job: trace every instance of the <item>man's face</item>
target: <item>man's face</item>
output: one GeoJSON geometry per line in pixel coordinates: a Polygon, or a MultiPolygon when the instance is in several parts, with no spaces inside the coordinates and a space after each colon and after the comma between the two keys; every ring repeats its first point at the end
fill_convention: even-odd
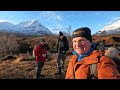
{"type": "Polygon", "coordinates": [[[86,53],[90,50],[92,43],[90,41],[83,37],[75,37],[75,39],[74,37],[72,41],[73,43],[73,49],[80,55],[82,55],[86,53]]]}
{"type": "Polygon", "coordinates": [[[63,38],[63,36],[60,36],[61,41],[63,38]]]}
{"type": "Polygon", "coordinates": [[[43,41],[41,41],[41,44],[44,45],[46,43],[43,41]]]}

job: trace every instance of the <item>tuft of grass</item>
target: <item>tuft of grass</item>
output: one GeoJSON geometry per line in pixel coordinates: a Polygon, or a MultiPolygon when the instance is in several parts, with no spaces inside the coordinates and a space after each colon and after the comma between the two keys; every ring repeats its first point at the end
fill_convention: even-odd
{"type": "Polygon", "coordinates": [[[31,61],[35,60],[35,57],[31,56],[24,58],[20,61],[31,61]]]}

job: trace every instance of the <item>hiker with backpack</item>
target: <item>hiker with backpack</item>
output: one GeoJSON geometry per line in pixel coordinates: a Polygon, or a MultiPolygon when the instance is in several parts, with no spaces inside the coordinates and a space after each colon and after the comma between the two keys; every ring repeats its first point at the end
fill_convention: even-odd
{"type": "Polygon", "coordinates": [[[94,43],[92,43],[92,39],[91,32],[90,28],[86,27],[82,27],[77,29],[73,32],[72,37],[73,49],[74,49],[72,58],[71,59],[69,62],[66,74],[66,79],[116,79],[120,78],[120,75],[117,69],[117,67],[113,60],[110,58],[101,54],[101,52],[97,50],[95,50],[96,46],[96,44],[94,43]]]}
{"type": "Polygon", "coordinates": [[[46,60],[46,56],[47,52],[45,39],[43,37],[41,40],[40,38],[40,43],[39,44],[34,46],[34,48],[33,52],[35,56],[36,60],[36,79],[40,79],[38,78],[45,76],[41,74],[41,71],[44,65],[44,63],[46,60]]]}
{"type": "Polygon", "coordinates": [[[65,62],[66,57],[66,53],[69,49],[69,44],[67,39],[66,36],[65,37],[61,31],[59,32],[59,36],[56,49],[57,53],[57,69],[56,73],[59,74],[61,74],[61,70],[65,71],[64,70],[65,62]],[[62,65],[61,63],[62,60],[62,65]]]}

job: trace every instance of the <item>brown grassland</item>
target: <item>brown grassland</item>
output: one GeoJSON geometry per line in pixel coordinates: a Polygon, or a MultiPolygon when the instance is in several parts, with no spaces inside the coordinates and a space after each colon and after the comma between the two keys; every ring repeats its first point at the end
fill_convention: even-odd
{"type": "MultiPolygon", "coordinates": [[[[16,58],[8,58],[4,60],[0,61],[0,79],[35,79],[36,65],[35,60],[34,58],[30,59],[24,59],[26,58],[16,56],[16,58]]],[[[65,64],[65,70],[61,75],[57,75],[55,74],[56,70],[56,57],[55,53],[52,53],[51,56],[52,58],[50,60],[46,61],[42,70],[42,74],[43,74],[46,76],[41,79],[64,79],[65,77],[65,75],[69,61],[72,55],[71,56],[72,47],[71,42],[71,38],[68,38],[70,45],[70,49],[68,54],[67,55],[66,61],[65,64]]],[[[38,43],[40,37],[19,37],[18,40],[21,41],[21,40],[29,43],[31,45],[32,49],[34,45],[38,43]]],[[[102,37],[103,38],[101,39],[105,40],[106,44],[110,44],[113,43],[110,36],[106,36],[102,37]]],[[[47,37],[46,35],[45,39],[46,37],[47,42],[54,42],[52,41],[56,42],[57,41],[57,37],[47,37]]],[[[101,38],[101,37],[97,36],[94,36],[93,38],[93,42],[98,42],[101,38]]],[[[116,44],[120,44],[120,39],[118,39],[118,43],[114,42],[116,44]]],[[[30,58],[32,57],[32,53],[29,57],[30,58]]],[[[118,37],[120,38],[119,34],[118,37]]],[[[52,46],[51,47],[52,49],[52,46]]]]}

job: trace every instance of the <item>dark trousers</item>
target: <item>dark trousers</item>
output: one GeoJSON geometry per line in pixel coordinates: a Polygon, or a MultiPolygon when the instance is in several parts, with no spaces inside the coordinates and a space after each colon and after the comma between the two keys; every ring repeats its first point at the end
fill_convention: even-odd
{"type": "Polygon", "coordinates": [[[36,62],[36,78],[39,78],[41,74],[41,71],[44,65],[44,62],[36,62]]]}
{"type": "Polygon", "coordinates": [[[66,54],[59,53],[57,59],[57,70],[60,74],[61,73],[61,69],[65,69],[64,68],[66,56],[66,54]],[[61,63],[62,60],[62,65],[61,63]]]}

